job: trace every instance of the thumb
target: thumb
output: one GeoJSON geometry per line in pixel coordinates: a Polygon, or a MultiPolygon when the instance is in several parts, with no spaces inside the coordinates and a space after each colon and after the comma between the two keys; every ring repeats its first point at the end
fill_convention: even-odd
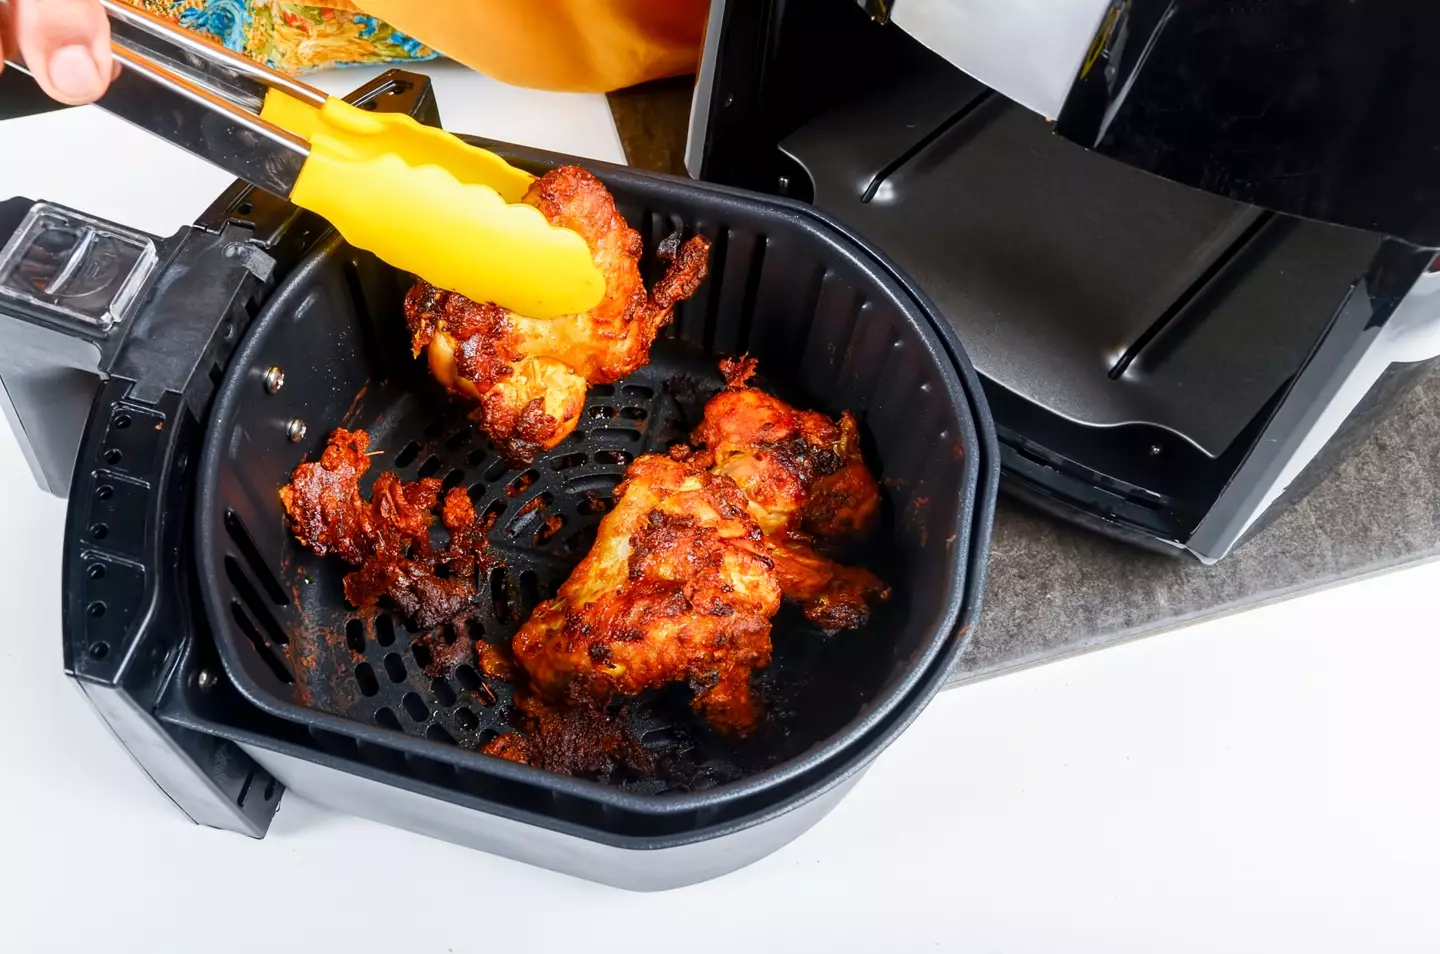
{"type": "Polygon", "coordinates": [[[61,102],[74,105],[91,102],[103,94],[114,71],[108,19],[98,0],[12,0],[13,30],[27,68],[47,94],[61,102]]]}

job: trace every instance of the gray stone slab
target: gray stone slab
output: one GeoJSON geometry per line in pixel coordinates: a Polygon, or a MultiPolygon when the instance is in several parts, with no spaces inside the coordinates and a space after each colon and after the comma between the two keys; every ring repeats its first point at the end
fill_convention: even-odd
{"type": "Polygon", "coordinates": [[[971,647],[957,665],[950,685],[957,685],[1103,647],[1378,572],[1440,557],[1440,371],[1424,379],[1381,424],[1301,502],[1214,567],[1141,551],[1062,524],[1014,502],[1002,500],[996,525],[984,608],[971,647]]]}

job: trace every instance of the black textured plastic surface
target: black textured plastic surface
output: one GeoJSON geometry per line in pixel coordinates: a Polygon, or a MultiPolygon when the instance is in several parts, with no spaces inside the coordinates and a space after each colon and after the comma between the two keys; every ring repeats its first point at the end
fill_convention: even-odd
{"type": "MultiPolygon", "coordinates": [[[[931,693],[910,693],[931,661],[968,635],[956,627],[979,582],[971,560],[988,538],[988,522],[975,526],[976,490],[986,493],[970,373],[935,332],[934,318],[885,263],[824,219],[798,206],[597,166],[650,251],[671,231],[700,232],[713,239],[711,278],[684,307],[649,367],[612,388],[591,390],[584,429],[525,473],[507,469],[410,357],[398,306],[405,279],[335,242],[296,271],[271,300],[223,385],[207,440],[197,522],[205,599],[224,662],[241,693],[269,713],[304,723],[317,740],[345,738],[361,757],[386,768],[421,760],[574,797],[574,814],[685,813],[749,795],[820,765],[900,705],[922,707],[931,693]],[[582,554],[628,459],[684,435],[714,379],[714,358],[743,351],[757,355],[771,387],[802,406],[856,412],[887,496],[885,527],[866,558],[897,592],[867,629],[824,639],[786,611],[775,622],[776,661],[757,680],[772,706],[765,731],[744,746],[722,743],[691,718],[679,694],[662,692],[636,703],[642,738],[669,757],[662,784],[603,786],[481,756],[472,748],[503,727],[506,687],[481,678],[473,659],[451,673],[430,667],[455,639],[506,640],[531,606],[554,589],[582,554]],[[394,617],[363,618],[347,610],[339,586],[344,567],[309,555],[287,533],[276,492],[301,459],[314,459],[331,428],[341,423],[369,429],[383,465],[469,487],[479,510],[504,505],[491,538],[506,563],[471,623],[441,633],[411,634],[394,617]],[[270,395],[261,381],[268,366],[283,367],[287,384],[270,395]],[[306,422],[306,438],[291,444],[286,424],[296,417],[306,422]]],[[[542,168],[548,157],[516,156],[542,168]]]]}

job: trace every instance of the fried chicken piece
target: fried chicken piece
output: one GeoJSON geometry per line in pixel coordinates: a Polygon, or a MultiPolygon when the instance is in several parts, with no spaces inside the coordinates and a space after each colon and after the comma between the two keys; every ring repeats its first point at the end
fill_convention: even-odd
{"type": "Polygon", "coordinates": [[[416,625],[425,629],[447,621],[467,609],[476,595],[476,573],[485,562],[483,533],[468,495],[462,488],[450,489],[441,506],[443,523],[451,535],[448,548],[436,553],[429,535],[442,484],[434,477],[406,483],[389,471],[378,475],[367,503],[358,486],[370,463],[368,434],[339,428],[331,434],[320,461],[300,464],[280,494],[295,537],[318,556],[337,555],[356,568],[343,579],[346,599],[357,608],[368,608],[386,596],[416,625]]]}
{"type": "Polygon", "coordinates": [[[574,230],[585,239],[606,282],[605,298],[589,313],[537,320],[510,312],[492,303],[479,303],[420,281],[407,294],[404,308],[415,354],[428,347],[428,363],[435,378],[448,389],[480,402],[474,417],[504,455],[515,463],[530,464],[535,454],[555,446],[576,428],[588,385],[612,383],[647,363],[654,337],[670,321],[672,306],[692,295],[706,275],[710,242],[697,235],[682,243],[673,235],[657,251],[668,268],[651,293],[645,290],[638,264],[643,251],[641,235],[625,223],[608,191],[595,175],[570,165],[553,170],[536,180],[524,198],[554,225],[574,230]]]}
{"type": "Polygon", "coordinates": [[[880,488],[862,458],[857,421],[847,410],[837,422],[820,413],[796,409],[772,395],[747,385],[757,363],[748,357],[723,361],[720,367],[729,385],[706,404],[702,421],[690,438],[703,450],[692,452],[717,474],[732,478],[745,494],[749,511],[765,534],[785,596],[799,602],[806,616],[828,632],[860,627],[868,620],[870,602],[888,599],[889,589],[869,571],[839,564],[818,551],[817,546],[849,543],[872,531],[879,517],[880,488]]]}
{"type": "Polygon", "coordinates": [[[743,736],[758,722],[758,706],[750,695],[750,671],[767,665],[771,657],[770,620],[781,604],[780,585],[762,533],[736,483],[690,462],[649,454],[634,461],[616,492],[616,506],[600,523],[591,550],[552,599],[541,604],[513,638],[514,655],[536,691],[550,704],[604,707],[615,695],[629,695],[673,681],[686,680],[696,689],[693,705],[719,730],[743,736]]]}

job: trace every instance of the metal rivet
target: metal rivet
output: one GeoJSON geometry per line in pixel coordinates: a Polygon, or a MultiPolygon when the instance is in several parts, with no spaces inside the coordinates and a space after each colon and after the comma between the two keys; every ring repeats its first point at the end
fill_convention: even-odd
{"type": "Polygon", "coordinates": [[[285,377],[283,369],[277,366],[271,366],[265,373],[263,377],[264,386],[268,393],[273,394],[277,393],[283,386],[285,381],[285,377]]]}
{"type": "Polygon", "coordinates": [[[789,177],[785,175],[781,175],[778,179],[778,187],[781,192],[788,192],[790,185],[790,181],[789,177]]]}
{"type": "Polygon", "coordinates": [[[207,670],[202,669],[197,675],[197,684],[200,690],[204,692],[210,692],[218,683],[218,679],[214,674],[207,670]]]}
{"type": "Polygon", "coordinates": [[[245,250],[243,244],[231,242],[225,246],[222,253],[224,257],[233,259],[242,255],[245,250]]]}
{"type": "Polygon", "coordinates": [[[1158,444],[1152,444],[1149,449],[1150,456],[1159,456],[1162,452],[1162,447],[1158,444]]]}
{"type": "Polygon", "coordinates": [[[302,420],[297,418],[291,420],[287,426],[286,433],[292,443],[298,442],[304,438],[306,433],[306,426],[302,420]]]}

